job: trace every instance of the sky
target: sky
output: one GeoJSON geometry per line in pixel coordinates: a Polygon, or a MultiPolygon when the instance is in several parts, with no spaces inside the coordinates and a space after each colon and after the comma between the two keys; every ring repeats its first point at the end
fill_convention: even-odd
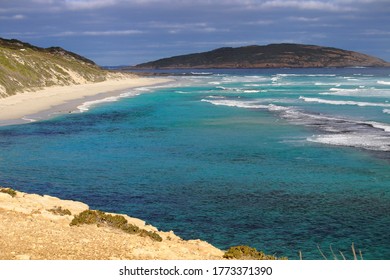
{"type": "Polygon", "coordinates": [[[59,46],[93,60],[101,66],[132,65],[171,56],[206,51],[222,47],[235,47],[251,45],[265,45],[273,43],[292,43],[309,44],[339,48],[361,52],[390,61],[390,0],[222,0],[216,1],[204,0],[30,0],[0,0],[0,37],[8,39],[14,38],[42,47],[59,46]]]}

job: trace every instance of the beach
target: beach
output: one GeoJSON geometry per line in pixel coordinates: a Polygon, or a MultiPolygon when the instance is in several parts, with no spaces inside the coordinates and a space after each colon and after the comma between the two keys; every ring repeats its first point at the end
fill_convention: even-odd
{"type": "Polygon", "coordinates": [[[0,99],[0,125],[9,125],[30,122],[39,119],[44,119],[54,114],[68,113],[73,110],[86,101],[94,100],[117,95],[121,92],[128,89],[133,88],[156,85],[166,83],[172,80],[164,78],[149,78],[117,74],[119,75],[110,75],[106,81],[95,83],[88,83],[65,86],[55,86],[34,90],[28,90],[9,97],[0,99]]]}

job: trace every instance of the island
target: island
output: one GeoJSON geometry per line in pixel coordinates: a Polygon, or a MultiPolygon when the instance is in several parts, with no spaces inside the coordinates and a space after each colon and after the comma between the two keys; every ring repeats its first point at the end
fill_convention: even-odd
{"type": "Polygon", "coordinates": [[[378,58],[357,52],[328,47],[324,47],[313,45],[283,43],[279,44],[271,44],[264,46],[254,45],[234,48],[232,47],[225,47],[205,52],[182,55],[161,59],[124,68],[125,69],[141,69],[145,70],[150,69],[197,69],[250,68],[311,68],[334,67],[389,67],[390,63],[378,58]]]}

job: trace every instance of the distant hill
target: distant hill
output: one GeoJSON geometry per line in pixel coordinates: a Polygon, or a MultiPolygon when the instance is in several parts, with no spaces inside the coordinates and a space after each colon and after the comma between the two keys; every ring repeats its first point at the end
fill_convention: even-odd
{"type": "Polygon", "coordinates": [[[155,61],[139,64],[133,67],[135,69],[152,69],[195,68],[201,69],[210,68],[282,68],[286,67],[291,68],[330,67],[383,67],[390,66],[390,63],[375,57],[356,52],[334,48],[311,45],[293,44],[282,43],[284,44],[272,44],[264,46],[257,46],[257,45],[234,48],[229,47],[221,48],[206,52],[183,55],[160,59],[155,61]]]}
{"type": "Polygon", "coordinates": [[[107,78],[107,72],[103,70],[92,61],[79,55],[65,50],[59,47],[42,48],[14,39],[10,40],[0,38],[0,97],[6,97],[24,90],[56,85],[67,85],[102,81],[107,78]]]}

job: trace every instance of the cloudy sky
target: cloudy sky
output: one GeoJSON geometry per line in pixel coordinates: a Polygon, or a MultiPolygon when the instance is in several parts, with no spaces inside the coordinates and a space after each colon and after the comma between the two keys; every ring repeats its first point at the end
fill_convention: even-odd
{"type": "Polygon", "coordinates": [[[390,61],[390,0],[221,0],[217,1],[205,0],[37,0],[0,0],[0,37],[20,39],[42,47],[59,46],[87,57],[102,65],[131,65],[174,55],[205,51],[226,46],[234,47],[257,44],[261,45],[284,42],[312,44],[335,47],[362,52],[390,61]]]}

